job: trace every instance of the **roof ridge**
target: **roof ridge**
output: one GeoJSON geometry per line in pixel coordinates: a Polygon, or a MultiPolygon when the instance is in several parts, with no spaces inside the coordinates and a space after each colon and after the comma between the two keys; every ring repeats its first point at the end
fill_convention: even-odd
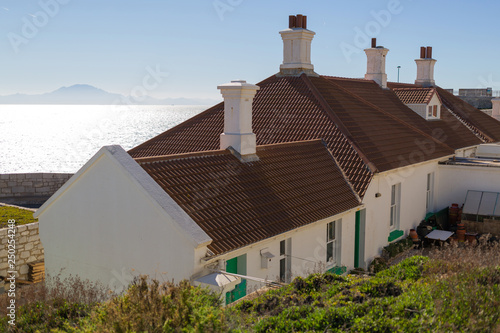
{"type": "Polygon", "coordinates": [[[421,130],[391,114],[391,113],[387,112],[373,103],[369,102],[355,94],[346,89],[340,85],[334,82],[327,80],[331,84],[333,84],[341,90],[345,92],[359,101],[381,112],[385,115],[389,117],[399,123],[404,125],[421,134],[424,136],[429,138],[436,143],[446,148],[454,150],[454,149],[421,130]]]}
{"type": "Polygon", "coordinates": [[[151,156],[134,158],[135,161],[140,164],[144,164],[149,163],[161,161],[181,159],[196,157],[200,156],[221,155],[225,154],[230,152],[225,149],[220,149],[218,150],[213,150],[193,152],[167,155],[151,156]]]}
{"type": "Polygon", "coordinates": [[[372,80],[367,80],[363,78],[354,78],[344,77],[336,76],[324,75],[320,75],[320,77],[326,78],[330,78],[342,80],[351,81],[363,81],[367,82],[372,80]]]}
{"type": "Polygon", "coordinates": [[[407,91],[412,90],[427,90],[436,89],[432,87],[402,87],[400,88],[393,88],[390,90],[409,90],[407,91]]]}
{"type": "MultiPolygon", "coordinates": [[[[138,164],[142,164],[171,160],[190,158],[199,157],[205,157],[217,155],[222,155],[230,152],[226,149],[220,149],[216,150],[210,150],[176,154],[166,155],[151,156],[134,158],[138,164]]],[[[323,140],[319,138],[315,139],[312,139],[295,141],[275,143],[263,145],[258,145],[256,149],[265,149],[283,146],[286,145],[300,145],[317,142],[323,142],[323,140]]]]}
{"type": "MultiPolygon", "coordinates": [[[[312,83],[307,75],[303,74],[300,77],[306,84],[315,97],[327,114],[336,125],[349,143],[360,157],[363,161],[368,167],[372,173],[379,172],[378,168],[371,162],[354,140],[351,133],[336,114],[328,103],[323,97],[321,93],[317,90],[316,86],[312,83]]],[[[327,81],[329,81],[321,76],[319,77],[327,81]]]]}
{"type": "MultiPolygon", "coordinates": [[[[343,169],[340,164],[335,157],[328,147],[326,142],[322,138],[321,141],[325,148],[328,152],[332,159],[333,159],[334,163],[340,172],[345,181],[349,186],[352,192],[359,201],[361,203],[362,203],[362,199],[358,193],[357,192],[354,186],[351,182],[346,173],[343,169]]],[[[370,179],[374,177],[372,174],[370,179]]]]}

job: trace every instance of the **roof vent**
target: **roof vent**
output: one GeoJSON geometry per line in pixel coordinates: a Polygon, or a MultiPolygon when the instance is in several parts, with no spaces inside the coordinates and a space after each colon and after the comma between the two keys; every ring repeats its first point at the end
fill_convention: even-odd
{"type": "Polygon", "coordinates": [[[432,59],[432,47],[429,46],[425,47],[420,47],[420,58],[415,60],[417,65],[417,77],[415,83],[424,87],[430,87],[435,86],[434,75],[434,66],[437,60],[432,59]]]}
{"type": "Polygon", "coordinates": [[[289,28],[280,32],[283,42],[284,47],[283,54],[283,62],[280,66],[280,75],[284,75],[297,76],[303,73],[310,75],[318,76],[314,71],[314,67],[311,62],[311,44],[315,33],[307,29],[307,16],[299,14],[294,16],[289,16],[289,28]]]}

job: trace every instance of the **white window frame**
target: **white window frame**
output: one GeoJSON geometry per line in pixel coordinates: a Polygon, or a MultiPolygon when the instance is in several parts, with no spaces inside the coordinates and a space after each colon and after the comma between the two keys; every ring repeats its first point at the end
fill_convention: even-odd
{"type": "Polygon", "coordinates": [[[432,172],[427,174],[426,189],[426,212],[428,213],[433,211],[434,189],[434,172],[432,172]]]}
{"type": "Polygon", "coordinates": [[[287,283],[291,282],[291,238],[286,238],[288,239],[281,240],[279,244],[280,248],[279,273],[279,281],[287,283]],[[286,271],[282,272],[282,264],[285,270],[286,271]]]}
{"type": "Polygon", "coordinates": [[[400,222],[400,211],[401,187],[401,183],[398,183],[391,186],[391,193],[390,200],[391,198],[390,213],[390,230],[399,230],[400,222]]]}
{"type": "Polygon", "coordinates": [[[440,117],[440,105],[436,104],[432,104],[434,105],[429,105],[428,104],[426,114],[427,112],[427,119],[439,119],[440,117]]]}
{"type": "Polygon", "coordinates": [[[327,223],[326,230],[326,251],[325,255],[326,259],[326,268],[328,269],[336,266],[340,266],[341,244],[341,223],[342,219],[338,219],[340,220],[335,220],[331,222],[327,223]],[[328,255],[331,250],[331,256],[328,255]]]}

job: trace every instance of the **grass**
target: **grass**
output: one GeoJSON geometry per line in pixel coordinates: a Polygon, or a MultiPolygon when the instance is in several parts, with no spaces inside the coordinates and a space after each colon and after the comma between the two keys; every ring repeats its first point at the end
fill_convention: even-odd
{"type": "MultiPolygon", "coordinates": [[[[395,265],[372,276],[316,274],[303,278],[297,277],[287,286],[264,293],[254,299],[240,302],[230,307],[222,308],[218,295],[208,290],[192,286],[186,281],[176,284],[168,282],[162,283],[142,277],[135,280],[125,293],[106,301],[84,296],[96,289],[80,282],[65,290],[82,290],[79,297],[70,298],[63,292],[57,295],[33,296],[37,293],[29,292],[31,299],[19,308],[20,319],[16,332],[95,332],[500,332],[500,247],[498,243],[489,243],[483,240],[479,245],[465,247],[451,246],[431,251],[428,257],[420,256],[410,257],[395,265]]],[[[0,313],[0,331],[8,329],[0,313]]],[[[0,312],[4,309],[0,298],[0,312]]]]}
{"type": "Polygon", "coordinates": [[[13,219],[16,221],[16,225],[22,225],[31,223],[39,221],[33,217],[33,211],[9,206],[0,206],[0,229],[7,226],[7,221],[13,219]]]}

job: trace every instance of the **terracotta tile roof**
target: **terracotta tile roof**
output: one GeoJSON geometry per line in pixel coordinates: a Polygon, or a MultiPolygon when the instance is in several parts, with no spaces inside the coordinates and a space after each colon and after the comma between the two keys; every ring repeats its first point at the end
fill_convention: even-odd
{"type": "MultiPolygon", "coordinates": [[[[411,164],[416,162],[415,156],[418,155],[419,162],[435,159],[452,154],[454,150],[438,141],[425,131],[409,122],[405,121],[390,111],[397,107],[399,113],[404,112],[411,118],[415,113],[405,106],[390,92],[393,98],[389,98],[386,91],[371,81],[367,81],[355,84],[359,90],[365,90],[362,94],[351,89],[345,80],[339,81],[332,78],[321,77],[317,78],[311,77],[310,79],[318,90],[319,94],[323,97],[341,123],[346,127],[352,139],[371,163],[375,165],[378,171],[383,172],[411,164]],[[419,142],[427,142],[435,146],[433,150],[423,150],[419,142]]],[[[351,86],[356,81],[350,81],[351,86]]]]}
{"type": "Polygon", "coordinates": [[[444,105],[466,124],[470,127],[470,129],[474,132],[486,142],[500,142],[500,122],[481,111],[475,108],[458,97],[447,91],[439,87],[436,87],[438,92],[444,105]]]}
{"type": "Polygon", "coordinates": [[[463,123],[445,107],[441,107],[441,120],[437,121],[433,120],[428,122],[435,136],[441,141],[454,149],[458,149],[480,144],[484,142],[478,137],[463,123]]]}
{"type": "MultiPolygon", "coordinates": [[[[429,160],[453,154],[452,145],[445,145],[432,137],[433,126],[402,103],[392,91],[381,88],[372,81],[357,79],[337,78],[324,76],[315,78],[304,75],[300,77],[284,77],[272,76],[258,84],[261,88],[257,93],[253,105],[253,130],[257,137],[257,145],[316,139],[323,139],[360,196],[364,196],[373,173],[385,171],[415,163],[415,155],[419,156],[418,162],[429,160]],[[422,151],[421,142],[429,142],[435,149],[422,151]]],[[[183,153],[218,149],[220,136],[223,131],[223,102],[144,143],[129,151],[133,157],[142,157],[183,153]]]]}
{"type": "MultiPolygon", "coordinates": [[[[258,84],[260,88],[253,102],[253,130],[257,137],[257,144],[262,145],[316,139],[323,139],[359,195],[363,197],[374,173],[390,170],[413,163],[442,157],[453,154],[454,150],[478,144],[482,142],[500,141],[500,127],[498,122],[449,93],[438,87],[434,88],[445,107],[442,111],[441,120],[427,121],[406,106],[391,89],[381,89],[374,81],[324,76],[318,77],[279,77],[274,75],[258,84]]],[[[215,150],[219,148],[220,135],[223,131],[223,102],[136,147],[128,152],[134,157],[143,157],[215,150]]],[[[413,91],[428,91],[415,84],[388,83],[389,88],[409,88],[413,91]]]]}
{"type": "MultiPolygon", "coordinates": [[[[456,135],[448,128],[443,129],[449,133],[447,144],[456,149],[470,146],[486,142],[496,142],[500,141],[500,123],[483,112],[475,108],[458,97],[436,85],[435,89],[441,101],[447,110],[454,118],[448,117],[448,126],[457,131],[456,135]],[[475,140],[470,134],[472,133],[475,137],[475,140]]],[[[406,88],[422,88],[418,85],[405,83],[399,83],[389,82],[387,86],[391,89],[406,88]]],[[[444,114],[445,118],[449,115],[444,114]]],[[[432,127],[436,127],[435,123],[432,127]]]]}
{"type": "MultiPolygon", "coordinates": [[[[363,196],[372,177],[371,173],[366,164],[350,142],[329,115],[323,109],[308,87],[306,80],[302,77],[278,77],[274,75],[258,84],[261,88],[257,93],[253,103],[253,130],[256,135],[258,145],[317,139],[323,139],[359,194],[363,196]]],[[[129,154],[133,157],[143,157],[161,155],[166,155],[219,149],[220,143],[220,135],[223,131],[223,102],[144,143],[130,150],[129,154]]]]}
{"type": "Polygon", "coordinates": [[[227,150],[222,150],[149,158],[135,158],[145,170],[193,219],[213,240],[209,248],[215,254],[223,253],[282,233],[337,214],[359,206],[359,199],[326,147],[325,143],[320,140],[260,146],[256,147],[259,161],[242,163],[227,150]]]}
{"type": "Polygon", "coordinates": [[[428,104],[433,96],[436,92],[436,90],[432,88],[396,88],[392,90],[404,104],[428,104]]]}

